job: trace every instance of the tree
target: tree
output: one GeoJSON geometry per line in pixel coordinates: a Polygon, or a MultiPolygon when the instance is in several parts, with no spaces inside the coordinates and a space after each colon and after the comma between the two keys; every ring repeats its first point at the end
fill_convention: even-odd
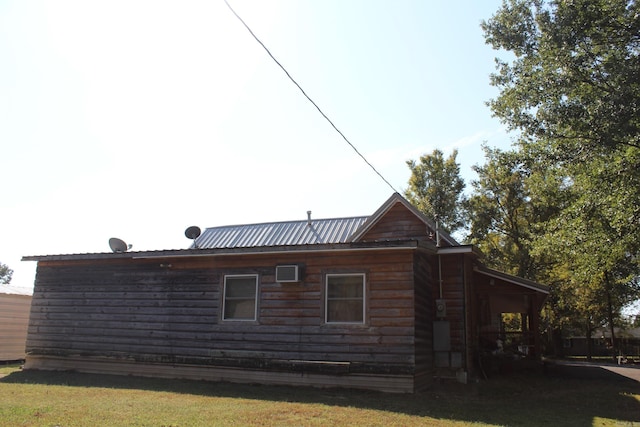
{"type": "Polygon", "coordinates": [[[544,259],[532,256],[532,243],[546,222],[555,216],[566,202],[557,190],[562,184],[562,177],[554,175],[552,170],[539,168],[534,160],[528,157],[520,150],[501,151],[484,145],[485,164],[472,167],[479,177],[472,182],[473,191],[466,203],[465,208],[469,229],[468,239],[487,255],[487,263],[494,268],[533,280],[538,280],[541,268],[546,264],[544,259]]]}
{"type": "Polygon", "coordinates": [[[500,90],[499,95],[488,103],[493,113],[512,130],[520,132],[522,146],[537,142],[539,159],[550,164],[570,166],[602,157],[609,159],[610,177],[615,179],[615,187],[610,182],[606,189],[615,191],[616,223],[620,230],[625,229],[635,234],[636,241],[640,241],[640,155],[640,9],[635,1],[607,0],[506,0],[496,14],[489,20],[482,23],[486,41],[495,48],[510,52],[514,59],[510,63],[497,59],[497,72],[491,75],[491,83],[500,90]]]}
{"type": "Polygon", "coordinates": [[[494,114],[511,129],[519,132],[519,148],[524,156],[536,160],[537,167],[559,178],[556,194],[564,203],[555,217],[541,226],[532,243],[535,255],[551,258],[553,265],[545,272],[553,285],[557,313],[583,317],[588,325],[606,323],[612,330],[624,302],[638,296],[640,224],[640,31],[639,7],[634,0],[506,0],[496,14],[482,25],[487,43],[513,54],[511,62],[497,60],[497,72],[491,76],[491,83],[501,91],[489,104],[494,114]]]}
{"type": "Polygon", "coordinates": [[[601,182],[600,172],[609,170],[605,164],[606,158],[572,167],[573,177],[562,190],[573,195],[567,198],[570,202],[558,215],[546,224],[546,233],[540,235],[534,242],[534,252],[544,253],[555,261],[550,272],[550,277],[563,278],[555,292],[557,308],[576,317],[568,321],[575,325],[577,316],[581,319],[588,337],[595,327],[608,325],[611,331],[612,343],[615,347],[614,325],[621,325],[621,310],[629,303],[640,297],[637,256],[633,251],[637,244],[629,234],[617,227],[615,214],[611,211],[615,200],[608,200],[604,193],[608,192],[607,180],[601,182]]]}
{"type": "Polygon", "coordinates": [[[473,167],[479,178],[472,182],[473,192],[466,204],[466,214],[470,225],[469,240],[485,253],[489,266],[523,277],[532,278],[529,272],[531,265],[529,253],[530,240],[531,204],[525,184],[525,175],[528,174],[515,152],[504,152],[484,145],[486,163],[482,166],[477,165],[473,167]]]}
{"type": "Polygon", "coordinates": [[[420,157],[420,163],[410,160],[406,162],[411,170],[411,175],[408,188],[405,192],[405,197],[422,212],[429,217],[437,220],[440,227],[448,232],[452,233],[458,230],[464,225],[462,213],[464,182],[460,175],[460,166],[456,161],[457,149],[445,160],[442,151],[436,149],[430,154],[426,154],[420,157]]]}
{"type": "Polygon", "coordinates": [[[492,111],[512,129],[520,131],[527,137],[546,140],[558,154],[565,158],[587,158],[592,151],[630,147],[640,148],[640,28],[639,9],[634,0],[554,0],[506,0],[500,10],[488,21],[482,23],[486,41],[496,49],[504,49],[516,56],[511,64],[497,59],[498,72],[492,75],[492,84],[500,89],[500,95],[489,103],[492,111]]]}
{"type": "Polygon", "coordinates": [[[6,265],[2,263],[0,263],[0,284],[8,284],[11,282],[13,271],[6,265]]]}

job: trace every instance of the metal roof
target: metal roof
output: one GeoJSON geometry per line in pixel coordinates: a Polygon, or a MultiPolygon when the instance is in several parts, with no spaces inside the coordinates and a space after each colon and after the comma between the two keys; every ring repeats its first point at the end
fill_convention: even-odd
{"type": "Polygon", "coordinates": [[[534,281],[516,276],[511,275],[497,270],[491,269],[482,265],[479,265],[473,270],[481,274],[503,280],[524,287],[538,291],[546,294],[550,294],[550,287],[546,285],[538,283],[534,281]]]}
{"type": "Polygon", "coordinates": [[[345,243],[352,235],[369,218],[369,216],[344,218],[320,219],[280,222],[214,227],[205,229],[195,242],[198,248],[205,249],[239,248],[258,247],[304,245],[345,243]]]}

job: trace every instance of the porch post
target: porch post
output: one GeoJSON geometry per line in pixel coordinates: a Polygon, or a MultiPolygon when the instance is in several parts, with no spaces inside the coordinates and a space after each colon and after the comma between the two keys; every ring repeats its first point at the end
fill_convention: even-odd
{"type": "Polygon", "coordinates": [[[535,359],[540,359],[541,355],[540,323],[540,307],[539,299],[537,295],[532,295],[530,305],[529,311],[530,321],[530,331],[533,335],[533,347],[534,353],[533,355],[535,359]]]}

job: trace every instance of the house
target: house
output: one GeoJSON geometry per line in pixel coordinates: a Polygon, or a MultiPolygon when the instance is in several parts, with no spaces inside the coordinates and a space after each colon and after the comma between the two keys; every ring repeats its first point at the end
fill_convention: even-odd
{"type": "Polygon", "coordinates": [[[393,194],[372,216],[331,219],[307,219],[299,221],[207,228],[195,241],[191,249],[66,255],[27,256],[22,259],[38,262],[27,345],[26,369],[72,369],[85,372],[127,374],[240,382],[360,388],[409,393],[429,385],[436,374],[457,377],[462,380],[478,374],[477,363],[481,354],[507,350],[506,341],[524,357],[540,357],[539,315],[548,287],[484,267],[474,246],[460,245],[446,233],[435,231],[435,225],[399,194],[393,194]],[[502,313],[518,313],[522,329],[507,341],[501,320],[502,313]]]}
{"type": "Polygon", "coordinates": [[[22,360],[25,358],[25,350],[30,307],[31,305],[31,296],[27,295],[0,293],[0,361],[4,362],[22,360]]]}

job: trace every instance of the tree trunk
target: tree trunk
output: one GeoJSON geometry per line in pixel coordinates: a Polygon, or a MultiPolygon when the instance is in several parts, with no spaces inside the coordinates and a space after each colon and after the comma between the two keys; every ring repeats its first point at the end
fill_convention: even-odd
{"type": "Polygon", "coordinates": [[[614,317],[612,303],[611,288],[611,284],[609,278],[609,273],[605,271],[605,286],[607,301],[607,313],[611,336],[612,356],[614,362],[616,362],[616,358],[617,354],[616,350],[617,348],[617,344],[615,336],[614,325],[614,317]]]}
{"type": "Polygon", "coordinates": [[[586,324],[586,356],[588,361],[592,361],[592,329],[590,320],[587,319],[586,324]]]}

